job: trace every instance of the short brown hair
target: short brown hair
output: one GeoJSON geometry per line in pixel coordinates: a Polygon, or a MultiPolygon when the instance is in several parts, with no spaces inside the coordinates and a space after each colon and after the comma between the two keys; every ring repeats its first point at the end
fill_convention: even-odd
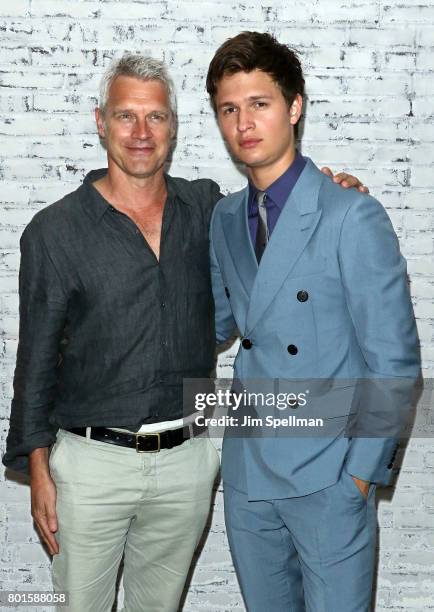
{"type": "Polygon", "coordinates": [[[265,33],[246,31],[225,41],[217,50],[209,66],[206,82],[206,86],[214,111],[216,110],[215,101],[219,81],[225,76],[229,76],[239,72],[250,72],[254,70],[260,70],[268,74],[279,87],[289,107],[297,94],[304,96],[304,79],[301,65],[297,54],[287,46],[278,42],[272,35],[265,33]]]}

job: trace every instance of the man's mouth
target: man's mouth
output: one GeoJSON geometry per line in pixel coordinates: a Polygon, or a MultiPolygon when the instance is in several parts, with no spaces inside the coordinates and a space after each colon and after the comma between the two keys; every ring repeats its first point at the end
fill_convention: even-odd
{"type": "Polygon", "coordinates": [[[261,141],[261,139],[256,139],[250,138],[252,139],[245,139],[239,142],[241,148],[246,149],[250,149],[256,147],[261,141]]]}
{"type": "Polygon", "coordinates": [[[154,147],[150,145],[145,145],[143,146],[130,146],[126,147],[129,152],[134,155],[147,155],[151,154],[154,150],[155,147],[154,147]]]}

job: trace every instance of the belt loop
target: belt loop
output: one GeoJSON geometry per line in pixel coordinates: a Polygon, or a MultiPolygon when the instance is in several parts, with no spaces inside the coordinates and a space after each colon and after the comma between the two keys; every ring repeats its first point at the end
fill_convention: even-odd
{"type": "Polygon", "coordinates": [[[90,443],[91,437],[91,427],[86,427],[86,442],[89,443],[90,443]]]}

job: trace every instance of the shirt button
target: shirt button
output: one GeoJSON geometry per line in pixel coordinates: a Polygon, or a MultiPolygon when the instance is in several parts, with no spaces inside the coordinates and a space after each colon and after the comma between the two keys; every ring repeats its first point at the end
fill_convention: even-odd
{"type": "Polygon", "coordinates": [[[297,300],[302,303],[307,301],[309,297],[308,291],[302,290],[297,293],[297,300]]]}
{"type": "Polygon", "coordinates": [[[166,305],[165,302],[162,302],[161,304],[161,308],[164,309],[165,309],[166,305]]]}
{"type": "Polygon", "coordinates": [[[161,343],[163,347],[167,347],[167,341],[162,341],[162,343],[161,343]]]}
{"type": "Polygon", "coordinates": [[[140,234],[140,230],[138,229],[135,230],[136,235],[140,234]]]}
{"type": "Polygon", "coordinates": [[[295,355],[298,353],[298,349],[295,345],[291,344],[287,347],[287,349],[289,354],[294,356],[295,355]]]}

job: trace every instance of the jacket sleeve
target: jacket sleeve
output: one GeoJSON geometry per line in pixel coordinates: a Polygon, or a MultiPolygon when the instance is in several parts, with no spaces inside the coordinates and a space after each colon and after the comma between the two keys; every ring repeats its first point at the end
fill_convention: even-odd
{"type": "Polygon", "coordinates": [[[361,195],[347,212],[342,225],[339,248],[339,258],[348,307],[368,370],[368,378],[359,383],[359,392],[355,394],[356,402],[355,411],[357,416],[346,461],[345,469],[352,475],[367,481],[388,484],[390,478],[399,435],[409,414],[415,382],[420,372],[420,351],[414,315],[408,287],[405,258],[400,253],[398,241],[389,218],[381,204],[372,197],[361,195]]]}
{"type": "Polygon", "coordinates": [[[7,439],[7,449],[2,461],[6,466],[18,471],[28,472],[28,455],[34,448],[47,447],[54,442],[57,429],[49,421],[57,385],[57,366],[59,359],[59,346],[66,318],[67,301],[63,292],[61,280],[54,266],[37,224],[34,220],[25,230],[20,241],[21,257],[19,281],[20,314],[19,337],[10,420],[10,427],[7,439]]]}
{"type": "Polygon", "coordinates": [[[217,243],[216,233],[214,228],[216,215],[214,213],[211,220],[210,239],[210,259],[212,287],[215,306],[215,314],[216,336],[218,344],[222,343],[229,339],[235,332],[237,327],[235,320],[233,316],[229,300],[226,294],[225,288],[218,260],[216,254],[216,241],[217,243]]]}

